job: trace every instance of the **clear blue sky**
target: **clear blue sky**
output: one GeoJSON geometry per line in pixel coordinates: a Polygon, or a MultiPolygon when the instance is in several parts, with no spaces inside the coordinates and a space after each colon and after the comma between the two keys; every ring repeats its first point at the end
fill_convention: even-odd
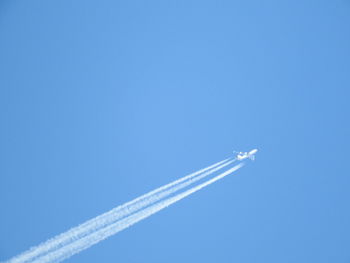
{"type": "Polygon", "coordinates": [[[46,1],[2,0],[0,7],[0,260],[5,260],[47,239],[137,196],[191,172],[228,157],[232,150],[260,149],[255,162],[221,181],[72,258],[66,262],[238,262],[242,263],[261,262],[277,263],[284,262],[350,262],[350,179],[349,175],[350,121],[350,2],[345,0],[289,1],[81,1],[46,1]]]}

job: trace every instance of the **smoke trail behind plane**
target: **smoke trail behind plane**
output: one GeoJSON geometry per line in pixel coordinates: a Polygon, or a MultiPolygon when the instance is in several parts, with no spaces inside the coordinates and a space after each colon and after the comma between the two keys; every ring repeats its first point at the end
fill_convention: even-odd
{"type": "Polygon", "coordinates": [[[160,200],[187,186],[225,167],[235,161],[235,159],[229,158],[216,163],[210,166],[176,180],[173,182],[158,188],[144,195],[111,210],[61,234],[9,260],[7,263],[19,263],[30,262],[48,253],[73,242],[101,228],[135,212],[160,200]]]}
{"type": "Polygon", "coordinates": [[[104,228],[94,232],[89,235],[78,240],[57,250],[51,252],[31,262],[34,263],[56,263],[61,261],[70,257],[115,234],[150,216],[167,207],[188,196],[213,183],[221,179],[239,169],[244,166],[244,163],[239,163],[239,164],[213,178],[206,181],[185,191],[167,199],[161,201],[114,223],[109,225],[104,228]]]}

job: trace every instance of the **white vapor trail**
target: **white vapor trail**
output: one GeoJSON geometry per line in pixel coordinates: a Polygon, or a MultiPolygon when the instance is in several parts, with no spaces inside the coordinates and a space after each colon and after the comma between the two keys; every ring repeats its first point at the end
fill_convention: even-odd
{"type": "Polygon", "coordinates": [[[51,252],[31,262],[34,263],[57,263],[74,255],[107,238],[121,231],[146,218],[188,196],[213,183],[232,173],[242,167],[245,163],[241,163],[209,180],[204,182],[185,191],[172,197],[170,197],[131,215],[114,223],[113,223],[78,240],[57,250],[51,252]]]}
{"type": "Polygon", "coordinates": [[[228,158],[224,160],[174,181],[164,186],[158,188],[144,195],[111,210],[65,232],[13,258],[5,263],[19,263],[32,262],[37,258],[39,258],[52,251],[55,251],[67,245],[116,221],[158,201],[175,192],[219,170],[235,161],[235,159],[228,158]]]}

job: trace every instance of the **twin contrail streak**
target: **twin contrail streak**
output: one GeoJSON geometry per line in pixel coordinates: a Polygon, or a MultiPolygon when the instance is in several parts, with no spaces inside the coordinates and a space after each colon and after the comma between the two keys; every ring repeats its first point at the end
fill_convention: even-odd
{"type": "Polygon", "coordinates": [[[7,261],[7,263],[17,263],[34,262],[39,263],[50,262],[59,262],[128,227],[168,206],[229,174],[243,166],[243,164],[239,164],[216,177],[173,197],[163,200],[165,198],[184,188],[233,163],[235,159],[229,158],[181,178],[164,186],[158,188],[144,195],[113,209],[108,212],[94,218],[31,249],[7,261]]]}
{"type": "Polygon", "coordinates": [[[37,246],[32,248],[7,262],[10,263],[19,263],[28,262],[49,252],[57,249],[82,237],[91,232],[97,230],[106,225],[159,200],[160,196],[158,193],[163,193],[162,197],[164,198],[165,196],[174,192],[174,186],[177,190],[187,186],[190,180],[194,179],[198,175],[202,176],[197,180],[205,177],[222,168],[232,163],[235,159],[229,158],[224,160],[190,174],[152,191],[135,199],[117,207],[84,223],[65,232],[37,246]],[[181,182],[185,182],[181,186],[181,182]]]}

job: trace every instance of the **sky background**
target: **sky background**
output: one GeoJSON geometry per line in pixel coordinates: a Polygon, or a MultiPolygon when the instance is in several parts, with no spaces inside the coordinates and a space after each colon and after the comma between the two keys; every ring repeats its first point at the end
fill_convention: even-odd
{"type": "Polygon", "coordinates": [[[65,262],[239,262],[243,263],[258,262],[350,262],[350,192],[349,163],[350,105],[350,2],[345,0],[285,1],[107,1],[75,0],[46,1],[2,0],[0,6],[0,261],[7,259],[66,230],[155,188],[230,156],[233,150],[259,149],[256,160],[236,173],[114,236],[71,258],[65,262]]]}

